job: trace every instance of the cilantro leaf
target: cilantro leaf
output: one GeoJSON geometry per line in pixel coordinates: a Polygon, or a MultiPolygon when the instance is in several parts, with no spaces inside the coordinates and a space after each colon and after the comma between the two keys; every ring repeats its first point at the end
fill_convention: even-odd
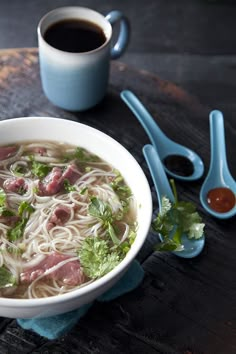
{"type": "Polygon", "coordinates": [[[13,169],[13,171],[14,175],[19,176],[24,176],[28,170],[27,166],[23,165],[16,165],[13,169]]]}
{"type": "Polygon", "coordinates": [[[4,217],[13,216],[16,214],[14,212],[8,209],[3,206],[0,206],[0,216],[6,216],[4,217]]]}
{"type": "Polygon", "coordinates": [[[174,195],[174,202],[172,203],[164,196],[161,201],[160,211],[156,218],[153,220],[152,225],[153,230],[159,233],[161,237],[162,243],[156,246],[155,249],[161,251],[180,251],[184,249],[184,247],[181,242],[181,237],[184,232],[189,239],[200,239],[203,235],[205,223],[202,223],[202,219],[196,210],[196,206],[191,202],[182,201],[178,201],[177,193],[173,179],[171,183],[174,195]]]}
{"type": "Polygon", "coordinates": [[[45,177],[50,172],[51,168],[51,167],[43,163],[38,162],[34,160],[32,160],[32,166],[31,170],[33,174],[37,177],[41,179],[45,177]]]}
{"type": "Polygon", "coordinates": [[[121,260],[121,256],[119,254],[116,250],[110,251],[108,241],[101,239],[98,237],[92,237],[92,236],[84,239],[81,246],[80,250],[78,251],[78,255],[85,274],[90,278],[94,279],[99,278],[111,271],[115,267],[118,265],[121,260]]]}
{"type": "Polygon", "coordinates": [[[32,205],[25,201],[24,201],[22,202],[21,202],[18,208],[18,214],[21,218],[24,214],[25,217],[29,217],[32,212],[34,212],[34,209],[32,205]]]}
{"type": "Polygon", "coordinates": [[[125,184],[123,176],[121,175],[119,171],[115,171],[116,175],[116,176],[110,184],[113,190],[114,190],[118,197],[121,202],[122,205],[124,209],[123,213],[128,211],[129,202],[128,201],[129,198],[132,194],[131,189],[125,184]]]}
{"type": "Polygon", "coordinates": [[[16,241],[22,237],[23,237],[24,230],[27,223],[32,212],[33,213],[34,212],[34,208],[28,202],[24,201],[19,205],[18,210],[18,215],[20,218],[20,220],[16,222],[16,223],[13,228],[9,229],[7,233],[8,239],[12,242],[16,241]]]}
{"type": "Polygon", "coordinates": [[[13,216],[14,214],[14,212],[6,208],[6,195],[5,191],[1,188],[0,189],[0,216],[13,216]]]}
{"type": "Polygon", "coordinates": [[[70,183],[68,179],[64,179],[64,182],[63,183],[65,191],[69,192],[74,191],[76,190],[75,186],[74,186],[70,183]]]}
{"type": "Polygon", "coordinates": [[[112,224],[113,222],[113,217],[112,210],[108,203],[103,202],[103,201],[98,198],[94,197],[92,197],[88,209],[90,215],[95,217],[102,221],[103,225],[107,230],[114,244],[118,245],[121,241],[117,238],[115,230],[112,224]]]}
{"type": "Polygon", "coordinates": [[[12,242],[16,241],[22,237],[23,237],[24,230],[27,223],[28,219],[22,219],[18,221],[12,229],[8,230],[8,231],[7,235],[9,240],[12,242]]]}
{"type": "Polygon", "coordinates": [[[115,230],[111,223],[109,221],[108,226],[108,232],[114,244],[118,245],[120,242],[119,238],[116,235],[115,230]]]}
{"type": "Polygon", "coordinates": [[[88,207],[89,214],[101,220],[106,224],[112,223],[113,219],[112,211],[111,207],[100,199],[95,197],[92,197],[90,203],[88,207]]]}
{"type": "Polygon", "coordinates": [[[77,160],[81,163],[86,162],[95,162],[99,161],[99,157],[95,155],[89,154],[88,153],[86,150],[80,147],[76,147],[76,148],[73,153],[65,155],[64,158],[65,161],[77,160]]]}
{"type": "Polygon", "coordinates": [[[9,287],[16,285],[16,279],[12,273],[6,268],[3,266],[1,267],[0,268],[0,288],[4,288],[9,287]]]}
{"type": "Polygon", "coordinates": [[[0,206],[4,206],[6,201],[6,195],[5,191],[1,188],[0,189],[0,206]]]}

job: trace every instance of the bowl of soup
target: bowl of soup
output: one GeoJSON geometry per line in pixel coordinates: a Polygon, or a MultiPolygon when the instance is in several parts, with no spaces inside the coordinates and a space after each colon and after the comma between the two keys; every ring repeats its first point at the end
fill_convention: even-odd
{"type": "Polygon", "coordinates": [[[100,131],[84,124],[53,117],[24,117],[0,121],[0,310],[0,316],[18,318],[46,317],[68,312],[92,301],[112,287],[127,270],[145,242],[150,226],[152,214],[152,199],[148,182],[142,169],[133,156],[117,141],[100,131]]]}

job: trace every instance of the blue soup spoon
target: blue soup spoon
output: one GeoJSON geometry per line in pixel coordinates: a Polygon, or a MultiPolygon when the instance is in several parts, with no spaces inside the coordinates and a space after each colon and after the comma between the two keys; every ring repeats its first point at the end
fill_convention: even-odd
{"type": "MultiPolygon", "coordinates": [[[[143,147],[143,153],[150,171],[151,176],[153,180],[157,195],[160,210],[161,212],[162,201],[162,197],[166,197],[171,201],[169,202],[174,202],[174,196],[164,169],[161,161],[157,151],[152,145],[148,144],[143,147]]],[[[184,233],[181,238],[181,241],[184,247],[184,249],[180,251],[173,251],[174,254],[180,257],[187,258],[192,258],[197,256],[202,250],[204,246],[205,242],[205,238],[204,234],[200,239],[189,239],[184,233]]],[[[163,241],[162,237],[159,233],[160,240],[163,241]]]]}
{"type": "Polygon", "coordinates": [[[199,179],[203,175],[204,169],[204,165],[202,159],[193,151],[188,148],[173,141],[166,136],[162,131],[149,113],[137,97],[132,92],[128,90],[121,91],[121,97],[137,118],[143,127],[149,137],[152,144],[157,150],[163,164],[166,172],[171,176],[176,179],[187,181],[191,181],[199,179]],[[184,175],[173,169],[172,170],[166,166],[165,161],[169,160],[171,157],[172,164],[176,164],[176,160],[178,165],[177,170],[181,170],[181,165],[184,170],[187,165],[191,167],[190,174],[184,175]]]}
{"type": "Polygon", "coordinates": [[[210,113],[209,119],[210,127],[210,135],[211,157],[209,171],[203,184],[200,191],[200,200],[202,205],[207,212],[217,218],[222,219],[230,218],[236,214],[236,182],[230,173],[227,161],[225,144],[224,123],[223,114],[219,110],[215,110],[210,113]]]}

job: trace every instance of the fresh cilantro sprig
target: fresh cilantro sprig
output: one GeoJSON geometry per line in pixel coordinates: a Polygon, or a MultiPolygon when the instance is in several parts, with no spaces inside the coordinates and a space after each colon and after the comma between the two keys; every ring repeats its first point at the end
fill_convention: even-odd
{"type": "Polygon", "coordinates": [[[0,288],[5,288],[14,286],[17,283],[16,278],[8,269],[3,266],[1,267],[0,268],[0,288]]]}
{"type": "Polygon", "coordinates": [[[49,165],[35,161],[35,160],[33,156],[30,156],[30,159],[32,163],[31,170],[32,174],[41,179],[48,175],[49,171],[50,173],[51,167],[49,165]]]}
{"type": "Polygon", "coordinates": [[[76,148],[72,153],[64,155],[64,161],[67,162],[73,160],[77,160],[81,163],[86,162],[97,162],[99,159],[99,157],[95,155],[89,154],[86,151],[86,150],[80,147],[76,147],[76,148]]]}
{"type": "Polygon", "coordinates": [[[107,230],[114,244],[116,245],[120,243],[120,241],[116,235],[115,229],[113,226],[114,219],[113,215],[112,210],[109,204],[104,202],[98,198],[96,197],[92,197],[90,203],[88,207],[88,211],[90,215],[95,217],[101,221],[102,221],[103,225],[107,230]]]}
{"type": "Polygon", "coordinates": [[[64,179],[64,183],[63,181],[65,191],[69,193],[69,192],[77,190],[76,189],[76,187],[70,183],[71,182],[67,179],[64,179]]]}
{"type": "Polygon", "coordinates": [[[34,208],[28,202],[24,201],[19,205],[18,210],[18,216],[20,217],[19,221],[17,221],[13,228],[9,229],[7,235],[9,240],[12,242],[16,241],[22,237],[24,232],[25,227],[29,219],[30,215],[34,212],[34,208]]]}
{"type": "Polygon", "coordinates": [[[8,209],[6,204],[7,200],[7,198],[6,194],[2,188],[0,188],[0,216],[13,216],[14,214],[14,212],[8,209]]]}
{"type": "Polygon", "coordinates": [[[119,264],[122,259],[122,257],[118,250],[110,250],[109,245],[109,241],[101,239],[98,237],[91,236],[84,239],[81,246],[80,250],[78,251],[78,255],[85,274],[90,278],[93,279],[99,278],[103,276],[109,272],[119,264]]]}
{"type": "Polygon", "coordinates": [[[125,184],[123,176],[121,175],[119,171],[115,170],[116,176],[110,184],[112,188],[116,193],[124,209],[124,213],[128,211],[129,202],[129,198],[132,194],[131,189],[125,184]]]}
{"type": "Polygon", "coordinates": [[[186,234],[189,239],[197,239],[202,238],[205,224],[201,222],[203,221],[201,217],[196,210],[196,206],[191,202],[179,201],[178,198],[174,180],[170,180],[174,196],[174,202],[172,203],[164,196],[162,199],[161,204],[160,211],[156,218],[152,221],[152,228],[162,236],[162,242],[154,248],[160,251],[180,251],[184,249],[181,240],[182,233],[186,234]]]}

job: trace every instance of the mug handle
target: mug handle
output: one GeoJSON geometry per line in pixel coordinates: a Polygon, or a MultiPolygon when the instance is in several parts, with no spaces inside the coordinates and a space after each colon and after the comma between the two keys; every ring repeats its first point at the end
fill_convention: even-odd
{"type": "Polygon", "coordinates": [[[128,19],[124,16],[122,12],[115,10],[114,10],[107,14],[105,18],[111,23],[111,25],[115,24],[116,22],[120,22],[120,30],[117,41],[111,49],[111,59],[116,59],[120,57],[124,52],[128,44],[130,35],[130,27],[128,19]]]}

